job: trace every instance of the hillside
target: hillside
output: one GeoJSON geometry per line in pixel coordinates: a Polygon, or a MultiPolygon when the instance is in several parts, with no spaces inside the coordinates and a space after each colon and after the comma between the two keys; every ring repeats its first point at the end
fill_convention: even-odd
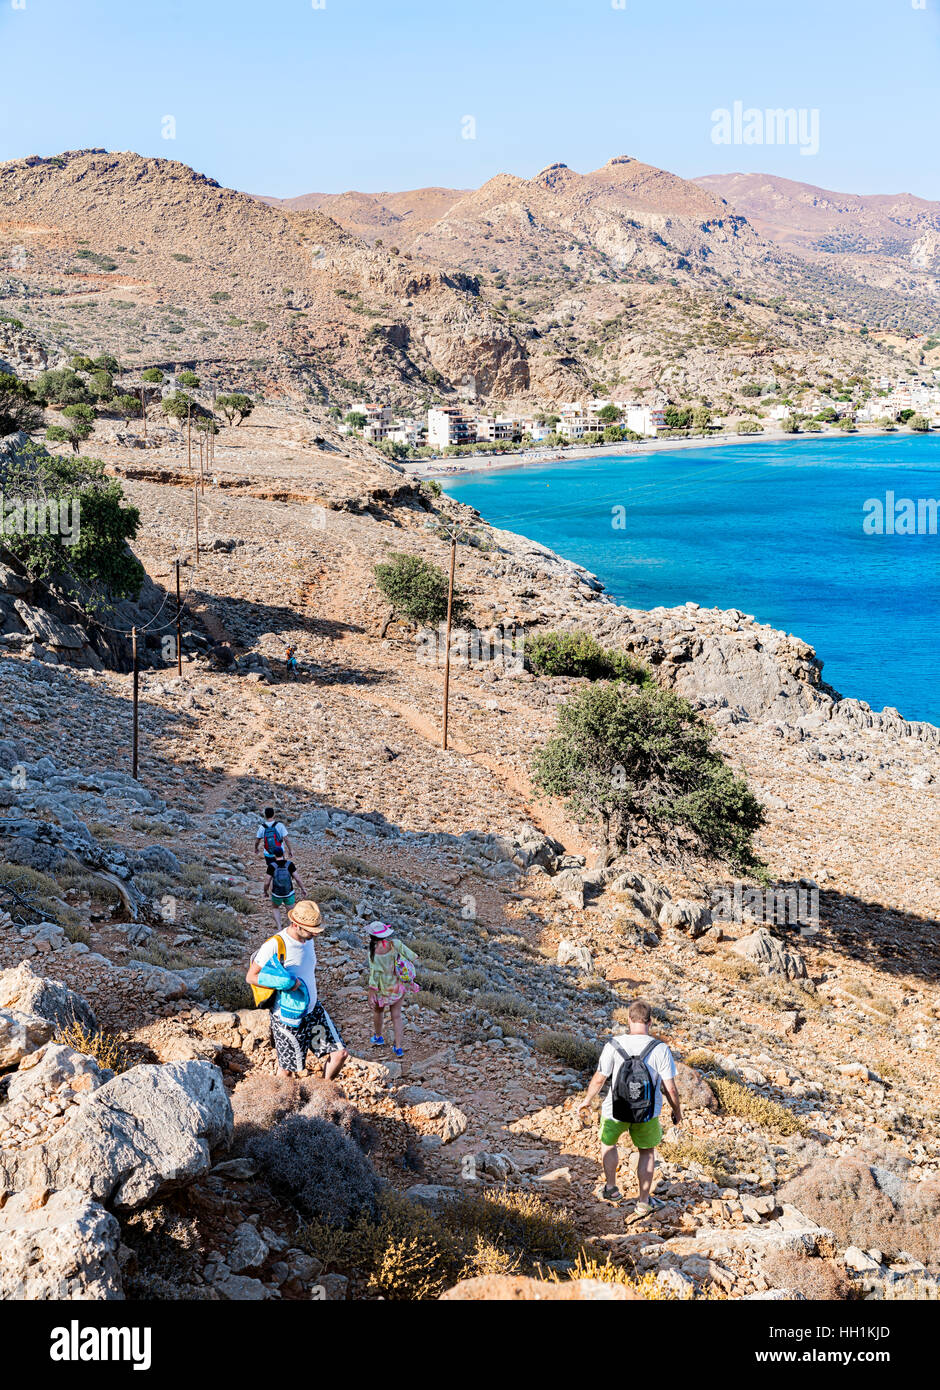
{"type": "MultiPolygon", "coordinates": [[[[931,1297],[938,1287],[938,1146],[940,732],[840,698],[823,684],[815,652],[735,611],[631,610],[612,604],[594,576],[389,470],[323,451],[300,412],[264,405],[240,428],[224,429],[203,506],[201,560],[194,562],[191,486],[179,443],[161,448],[159,469],[116,441],[100,448],[144,518],[136,548],[156,589],[172,586],[174,559],[182,557],[187,614],[238,657],[222,671],[200,644],[141,678],[141,776],[129,777],[129,677],[67,665],[67,655],[15,635],[0,642],[3,705],[0,886],[0,1293],[88,1298],[251,1300],[434,1297],[460,1280],[460,1297],[532,1296],[523,1276],[554,1273],[576,1298],[605,1292],[571,1277],[611,1257],[627,1296],[760,1298],[931,1297]],[[597,847],[597,830],[533,791],[529,758],[551,733],[559,706],[585,682],[457,660],[451,679],[451,750],[440,750],[441,667],[415,658],[415,634],[388,618],[372,565],[392,550],[447,563],[446,523],[459,516],[474,538],[458,548],[457,581],[476,627],[579,628],[649,663],[659,683],[692,699],[768,809],[758,843],[776,886],[819,885],[819,931],[766,934],[751,908],[731,921],[710,915],[709,889],[727,870],[693,857],[674,863],[646,836],[611,861],[597,847]],[[252,1009],[242,981],[247,953],[271,930],[253,843],[259,808],[272,801],[290,826],[298,866],[327,923],[318,944],[320,989],[352,1055],[335,1087],[277,1087],[265,1013],[252,1009]],[[637,993],[655,1005],[654,1029],[678,1055],[685,1119],[660,1151],[656,1182],[667,1207],[640,1220],[597,1199],[597,1134],[574,1116],[598,1049],[637,993]],[[420,992],[408,1006],[405,1058],[369,1046],[364,923],[388,919],[417,950],[420,992]],[[373,1201],[375,1173],[406,1201],[346,1241],[317,1224],[358,1198],[373,1201]],[[275,1163],[271,1146],[325,1122],[345,1179],[337,1185],[315,1145],[302,1162],[275,1163]],[[298,644],[302,677],[287,681],[281,658],[287,642],[298,644]],[[95,1041],[62,1028],[72,1014],[105,1036],[95,1041]]],[[[631,1200],[635,1181],[626,1161],[620,1178],[631,1200]]]]}
{"type": "MultiPolygon", "coordinates": [[[[755,379],[825,383],[849,376],[899,376],[914,370],[917,358],[857,332],[872,317],[856,278],[819,269],[763,240],[742,214],[704,188],[634,160],[620,157],[584,177],[556,164],[529,181],[500,174],[477,191],[421,190],[415,195],[345,195],[318,208],[274,205],[228,189],[173,161],[91,150],[0,165],[0,306],[57,357],[76,351],[115,353],[130,367],[197,365],[208,386],[286,395],[306,405],[323,424],[327,407],[369,395],[418,411],[435,399],[452,399],[467,375],[495,408],[508,400],[543,405],[597,390],[734,407],[742,385],[755,379]]],[[[893,328],[915,308],[895,291],[871,289],[893,328]]]]}
{"type": "Polygon", "coordinates": [[[887,195],[858,195],[834,192],[808,184],[760,174],[728,174],[697,178],[696,184],[733,204],[766,240],[802,256],[820,268],[836,265],[863,283],[896,291],[912,300],[932,305],[935,325],[940,297],[940,204],[907,194],[887,195]]]}

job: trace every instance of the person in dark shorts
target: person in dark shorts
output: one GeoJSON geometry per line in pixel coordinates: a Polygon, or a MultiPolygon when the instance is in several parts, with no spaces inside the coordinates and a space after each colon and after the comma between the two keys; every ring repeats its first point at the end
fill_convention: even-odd
{"type": "Polygon", "coordinates": [[[334,1079],[340,1072],[348,1056],[339,1031],[318,996],[316,977],[317,957],[314,938],[322,933],[321,916],[317,903],[304,899],[287,910],[288,924],[283,935],[271,937],[261,946],[252,959],[246,978],[250,985],[256,986],[263,967],[276,957],[294,983],[291,993],[300,992],[304,1007],[298,1019],[296,1008],[292,1008],[290,1020],[278,1001],[271,1010],[271,1039],[277,1055],[278,1074],[285,1078],[304,1073],[308,1054],[325,1060],[324,1075],[327,1080],[334,1079]]]}

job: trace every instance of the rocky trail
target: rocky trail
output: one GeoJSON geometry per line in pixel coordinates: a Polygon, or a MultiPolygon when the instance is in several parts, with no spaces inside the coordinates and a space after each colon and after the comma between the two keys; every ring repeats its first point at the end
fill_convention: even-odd
{"type": "Polygon", "coordinates": [[[578,682],[456,661],[451,679],[451,750],[440,750],[442,668],[419,661],[406,632],[380,637],[386,615],[371,566],[393,549],[446,559],[433,502],[415,490],[376,504],[358,466],[288,455],[294,424],[268,409],[238,433],[238,469],[254,481],[281,451],[278,493],[336,503],[266,500],[235,487],[206,489],[213,520],[197,569],[190,549],[191,493],[171,480],[183,464],[178,450],[160,461],[170,480],[125,477],[145,521],[136,547],[152,578],[166,583],[179,554],[197,617],[184,644],[183,677],[150,648],[140,682],[140,780],[129,777],[130,678],[69,663],[67,649],[16,632],[1,639],[0,877],[31,904],[0,897],[0,1286],[49,1297],[63,1279],[82,1297],[167,1297],[250,1300],[398,1296],[387,1267],[368,1273],[316,1231],[315,1206],[273,1173],[245,1124],[277,1131],[295,1112],[330,1114],[347,1137],[370,1125],[373,1171],[443,1232],[450,1209],[483,1223],[482,1193],[506,1228],[527,1214],[515,1245],[485,1235],[471,1260],[403,1296],[435,1296],[462,1276],[509,1280],[523,1270],[568,1280],[581,1246],[648,1298],[936,1297],[940,1198],[937,939],[940,745],[928,730],[832,697],[809,648],[740,614],[681,609],[643,614],[611,605],[593,577],[504,531],[460,550],[457,577],[478,626],[579,627],[645,658],[663,682],[698,702],[732,764],[746,771],[769,810],[760,845],[777,882],[819,889],[819,931],[771,935],[752,911],[724,921],[707,910],[714,867],[662,863],[646,843],[608,863],[591,830],[531,796],[528,763],[578,682]],[[289,823],[297,865],[327,924],[318,946],[320,989],[351,1053],[336,1097],[320,1090],[277,1097],[266,1012],[252,1009],[243,981],[248,954],[272,929],[252,840],[265,803],[289,823]],[[654,1005],[654,1029],[678,1056],[685,1120],[661,1148],[655,1186],[667,1209],[634,1222],[635,1179],[622,1167],[623,1208],[600,1203],[596,1130],[574,1117],[598,1051],[638,993],[654,1005]],[[405,1059],[369,1046],[365,923],[387,919],[417,951],[419,992],[408,1007],[405,1059]],[[303,677],[285,680],[281,659],[288,641],[298,645],[303,677]],[[210,648],[228,640],[236,661],[220,671],[210,648]],[[129,1152],[126,1135],[144,1126],[149,1150],[129,1152]],[[74,1012],[89,1032],[67,1031],[74,1012]]]}

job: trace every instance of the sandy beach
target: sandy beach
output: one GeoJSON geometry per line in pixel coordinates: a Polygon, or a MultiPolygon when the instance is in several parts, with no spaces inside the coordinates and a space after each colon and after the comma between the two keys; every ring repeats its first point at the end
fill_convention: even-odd
{"type": "Polygon", "coordinates": [[[686,439],[651,439],[640,442],[618,443],[590,447],[576,446],[532,449],[511,454],[500,453],[408,461],[399,466],[416,478],[443,478],[468,474],[572,462],[606,456],[642,455],[691,449],[707,449],[738,444],[786,441],[797,443],[828,437],[838,439],[878,436],[893,433],[906,435],[911,432],[900,426],[895,432],[874,428],[859,429],[855,434],[846,434],[839,430],[795,434],[778,429],[766,430],[761,435],[743,435],[724,433],[709,437],[686,439]]]}

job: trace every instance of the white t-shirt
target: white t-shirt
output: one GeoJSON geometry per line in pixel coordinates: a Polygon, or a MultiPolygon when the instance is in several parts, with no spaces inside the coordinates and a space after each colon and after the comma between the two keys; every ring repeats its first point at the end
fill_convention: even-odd
{"type": "MultiPolygon", "coordinates": [[[[283,963],[286,969],[295,976],[301,978],[306,986],[309,997],[308,1013],[312,1010],[318,999],[316,977],[317,956],[314,939],[303,942],[298,941],[286,930],[281,934],[286,950],[283,963]]],[[[273,936],[259,948],[254,957],[256,963],[263,966],[277,954],[277,942],[273,936]]],[[[275,1008],[274,1013],[280,1017],[280,1008],[275,1008]]]]}
{"type": "MultiPolygon", "coordinates": [[[[652,1118],[658,1118],[662,1107],[662,1080],[672,1080],[676,1074],[676,1064],[670,1049],[664,1042],[659,1042],[646,1059],[646,1063],[656,1083],[653,1114],[652,1118]]],[[[608,1042],[602,1051],[597,1070],[612,1079],[602,1105],[602,1119],[613,1119],[613,1103],[612,1098],[613,1078],[624,1063],[622,1057],[608,1042]]],[[[648,1034],[628,1034],[617,1036],[615,1040],[629,1057],[640,1056],[652,1040],[648,1034]]]]}
{"type": "MultiPolygon", "coordinates": [[[[266,829],[274,829],[282,842],[288,837],[288,832],[286,827],[283,823],[279,822],[274,823],[273,826],[265,822],[259,825],[256,835],[256,840],[263,840],[266,829]]],[[[268,853],[266,846],[265,853],[268,853]]]]}

